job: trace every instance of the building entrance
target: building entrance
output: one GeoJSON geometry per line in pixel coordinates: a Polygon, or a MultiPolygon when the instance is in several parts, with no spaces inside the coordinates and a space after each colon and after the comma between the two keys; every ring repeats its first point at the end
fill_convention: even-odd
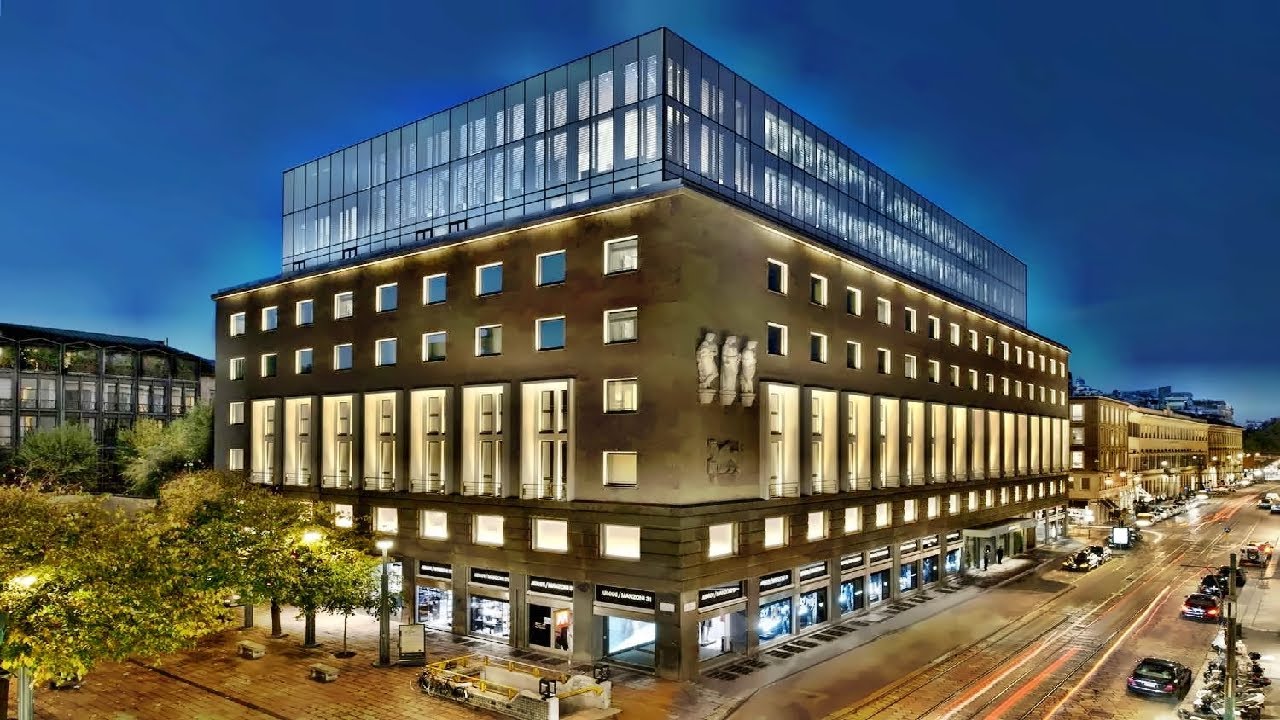
{"type": "Polygon", "coordinates": [[[642,667],[653,668],[655,664],[656,624],[653,622],[613,616],[605,616],[603,624],[603,654],[606,658],[642,667]]]}

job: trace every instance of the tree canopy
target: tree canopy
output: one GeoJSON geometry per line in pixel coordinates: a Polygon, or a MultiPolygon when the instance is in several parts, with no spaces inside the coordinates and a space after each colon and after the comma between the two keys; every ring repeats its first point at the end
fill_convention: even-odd
{"type": "Polygon", "coordinates": [[[1273,419],[1256,430],[1246,430],[1243,436],[1243,450],[1247,452],[1258,452],[1268,455],[1280,454],[1280,419],[1273,419]]]}
{"type": "Polygon", "coordinates": [[[154,419],[142,418],[131,428],[121,432],[119,453],[123,464],[123,475],[129,482],[131,492],[153,498],[162,484],[182,471],[208,467],[212,446],[213,410],[210,404],[200,403],[184,416],[173,420],[166,424],[154,419]]]}
{"type": "Polygon", "coordinates": [[[53,428],[26,433],[16,453],[16,464],[27,482],[37,484],[47,489],[75,489],[92,490],[96,488],[99,470],[99,449],[92,432],[87,426],[76,423],[66,423],[53,428]]]}

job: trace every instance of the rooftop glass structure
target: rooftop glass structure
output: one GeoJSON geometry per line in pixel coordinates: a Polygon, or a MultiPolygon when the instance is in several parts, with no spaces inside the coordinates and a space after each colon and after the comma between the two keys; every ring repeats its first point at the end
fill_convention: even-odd
{"type": "Polygon", "coordinates": [[[855,257],[860,257],[1022,327],[1026,324],[1026,265],[668,29],[658,29],[307,163],[284,173],[283,271],[286,275],[394,248],[438,242],[449,235],[635,191],[666,180],[681,179],[795,229],[855,257]]]}

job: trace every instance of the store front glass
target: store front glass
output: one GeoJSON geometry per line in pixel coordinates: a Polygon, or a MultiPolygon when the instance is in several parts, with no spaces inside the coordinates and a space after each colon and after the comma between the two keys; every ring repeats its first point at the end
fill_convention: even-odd
{"type": "Polygon", "coordinates": [[[937,582],[939,577],[938,570],[938,560],[937,556],[930,556],[923,559],[921,563],[922,567],[922,583],[927,584],[937,582]]]}
{"type": "Polygon", "coordinates": [[[746,611],[737,611],[715,617],[704,619],[699,622],[699,661],[705,661],[734,651],[735,637],[737,645],[745,644],[746,611]]]}
{"type": "Polygon", "coordinates": [[[791,634],[792,630],[791,621],[791,607],[792,603],[789,597],[762,604],[759,609],[759,615],[758,636],[761,641],[770,640],[791,634]]]}
{"type": "Polygon", "coordinates": [[[453,597],[452,591],[438,588],[418,586],[416,602],[417,622],[436,629],[450,630],[452,626],[453,597]]]}
{"type": "Polygon", "coordinates": [[[572,610],[565,608],[556,608],[530,603],[529,608],[529,616],[528,641],[530,645],[568,652],[572,650],[572,610]]]}
{"type": "Polygon", "coordinates": [[[472,595],[469,600],[470,618],[469,632],[507,639],[510,635],[510,603],[505,600],[472,595]]]}
{"type": "Polygon", "coordinates": [[[919,581],[917,561],[905,562],[900,566],[899,581],[899,586],[900,592],[905,592],[914,590],[918,587],[919,581]]]}
{"type": "Polygon", "coordinates": [[[644,667],[653,667],[656,635],[656,626],[654,622],[611,616],[604,616],[603,639],[604,654],[612,659],[644,667]]]}
{"type": "Polygon", "coordinates": [[[889,598],[890,590],[889,586],[890,574],[890,570],[886,569],[869,574],[867,582],[867,601],[869,606],[874,605],[889,598]]]}
{"type": "Polygon", "coordinates": [[[827,592],[825,587],[811,591],[802,593],[799,598],[799,603],[797,614],[798,625],[801,630],[826,621],[827,617],[827,592]]]}
{"type": "Polygon", "coordinates": [[[866,600],[863,587],[865,581],[860,577],[856,577],[844,581],[840,584],[838,602],[841,615],[847,614],[863,608],[866,600]]]}
{"type": "Polygon", "coordinates": [[[961,548],[956,548],[947,552],[945,563],[945,571],[949,574],[958,574],[961,569],[961,548]]]}

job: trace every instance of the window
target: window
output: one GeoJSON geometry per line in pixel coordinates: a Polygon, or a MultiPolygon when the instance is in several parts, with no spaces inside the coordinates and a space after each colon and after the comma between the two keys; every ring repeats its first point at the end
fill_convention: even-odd
{"type": "Polygon", "coordinates": [[[918,331],[917,322],[917,312],[912,308],[904,308],[904,329],[910,333],[915,333],[918,331]]]}
{"type": "Polygon", "coordinates": [[[390,283],[377,286],[375,294],[375,308],[377,312],[388,312],[396,310],[398,305],[398,283],[390,283]]]}
{"type": "Polygon", "coordinates": [[[422,337],[422,361],[427,362],[442,361],[446,359],[446,343],[447,335],[445,331],[425,332],[422,337]]]}
{"type": "Polygon", "coordinates": [[[935,360],[928,360],[929,372],[929,382],[936,384],[940,382],[940,362],[935,360]]]}
{"type": "Polygon", "coordinates": [[[239,357],[237,358],[231,358],[229,362],[228,373],[229,380],[240,380],[244,378],[245,370],[245,357],[239,357]]]}
{"type": "Polygon", "coordinates": [[[394,338],[384,338],[376,341],[375,348],[375,366],[391,366],[396,364],[396,358],[397,340],[394,338]]]}
{"type": "Polygon", "coordinates": [[[960,387],[961,384],[960,379],[960,367],[956,365],[951,365],[949,369],[951,386],[956,387],[960,387]]]}
{"type": "Polygon", "coordinates": [[[1023,394],[1022,387],[1022,382],[1019,380],[1015,380],[1014,383],[1015,397],[1021,398],[1023,394]]]}
{"type": "Polygon", "coordinates": [[[536,285],[540,287],[565,283],[566,273],[566,255],[564,250],[538,254],[536,260],[536,285]]]}
{"type": "Polygon", "coordinates": [[[735,523],[725,523],[710,526],[708,532],[708,558],[712,559],[735,555],[737,548],[736,527],[735,523]]]}
{"type": "Polygon", "coordinates": [[[1084,422],[1084,405],[1077,403],[1070,406],[1070,420],[1074,422],[1084,422]]]}
{"type": "Polygon", "coordinates": [[[1023,361],[1023,349],[1019,346],[1015,346],[1014,358],[1015,364],[1021,365],[1023,361]]]}
{"type": "Polygon", "coordinates": [[[1008,396],[1010,392],[1010,380],[1006,377],[1002,377],[1001,380],[1002,393],[1004,396],[1008,396]]]}
{"type": "Polygon", "coordinates": [[[978,371],[974,369],[970,369],[968,372],[969,378],[969,386],[971,390],[977,391],[979,388],[979,378],[978,371]]]}
{"type": "Polygon", "coordinates": [[[961,339],[961,329],[958,323],[949,323],[949,335],[950,343],[957,346],[960,345],[961,339]]]}
{"type": "Polygon", "coordinates": [[[260,328],[262,332],[268,332],[276,330],[278,326],[278,308],[274,306],[262,308],[260,321],[261,325],[260,328]]]}
{"type": "Polygon", "coordinates": [[[910,379],[917,379],[917,358],[913,355],[905,354],[903,360],[904,376],[910,379]]]}
{"type": "Polygon", "coordinates": [[[903,501],[903,519],[904,523],[912,523],[918,521],[918,500],[914,499],[909,499],[903,501]]]}
{"type": "Polygon", "coordinates": [[[228,452],[228,469],[234,471],[242,471],[244,468],[244,450],[241,448],[231,448],[228,452]]]}
{"type": "Polygon", "coordinates": [[[476,327],[475,346],[475,355],[479,357],[484,356],[496,356],[502,354],[502,325],[489,325],[476,327]]]}
{"type": "Polygon", "coordinates": [[[229,403],[228,420],[228,425],[235,425],[244,424],[245,420],[244,412],[246,403],[238,401],[229,403]]]}
{"type": "Polygon", "coordinates": [[[968,330],[969,343],[970,349],[974,351],[979,351],[979,336],[976,330],[968,330]]]}
{"type": "Polygon", "coordinates": [[[336,345],[334,348],[334,361],[333,365],[335,370],[348,370],[352,368],[353,362],[353,349],[350,343],[336,345]]]}
{"type": "Polygon", "coordinates": [[[637,526],[611,525],[606,524],[601,526],[601,552],[604,557],[627,559],[639,559],[641,555],[640,541],[641,529],[637,526]]]}
{"type": "Polygon", "coordinates": [[[810,357],[811,361],[823,363],[827,363],[827,338],[824,334],[810,332],[810,357]]]}
{"type": "Polygon", "coordinates": [[[989,357],[994,355],[995,342],[993,337],[989,335],[985,337],[986,353],[989,357]]]}
{"type": "Polygon", "coordinates": [[[1034,370],[1036,362],[1035,361],[1035,354],[1034,350],[1028,349],[1026,355],[1027,362],[1027,366],[1034,370]]]}
{"type": "Polygon", "coordinates": [[[445,302],[447,298],[447,277],[445,273],[439,273],[423,277],[423,304],[428,305],[437,304],[445,302]]]}
{"type": "Polygon", "coordinates": [[[448,539],[447,513],[443,511],[423,510],[420,512],[419,529],[419,536],[426,539],[443,540],[448,539]]]}
{"type": "Polygon", "coordinates": [[[538,518],[534,518],[532,546],[534,550],[564,553],[568,551],[568,521],[538,518]]]}
{"type": "Polygon", "coordinates": [[[307,326],[313,324],[314,320],[314,305],[313,300],[308,299],[299,301],[295,305],[295,324],[298,326],[307,326]]]}
{"type": "Polygon", "coordinates": [[[260,375],[265,378],[270,377],[276,377],[277,373],[277,355],[273,353],[261,355],[260,362],[260,375]]]}
{"type": "Polygon", "coordinates": [[[862,313],[862,295],[860,289],[846,287],[846,312],[851,315],[860,316],[862,313]]]}
{"type": "Polygon", "coordinates": [[[808,518],[806,538],[810,541],[814,541],[824,539],[827,535],[828,530],[827,523],[827,513],[823,511],[808,512],[808,518]]]}
{"type": "Polygon", "coordinates": [[[300,349],[295,351],[295,370],[296,374],[311,374],[313,369],[313,351],[310,347],[305,349],[300,349]]]}
{"type": "Polygon", "coordinates": [[[861,369],[861,343],[854,341],[846,341],[846,364],[848,369],[861,369]]]}
{"type": "Polygon", "coordinates": [[[937,340],[941,338],[941,319],[935,316],[928,316],[928,338],[930,339],[937,340]]]}
{"type": "Polygon", "coordinates": [[[563,315],[558,317],[537,319],[535,325],[535,346],[538,351],[562,349],[565,347],[565,319],[563,315]]]}
{"type": "Polygon", "coordinates": [[[783,356],[787,355],[787,326],[771,323],[767,323],[767,354],[772,355],[783,356]]]}
{"type": "Polygon", "coordinates": [[[1057,404],[1057,390],[1053,388],[1049,388],[1049,404],[1057,404]]]}
{"type": "Polygon", "coordinates": [[[1009,343],[1006,341],[1000,341],[1002,359],[1005,361],[1009,361],[1009,343]]]}
{"type": "Polygon", "coordinates": [[[608,379],[604,381],[604,412],[609,413],[632,413],[637,411],[638,405],[638,381],[635,377],[625,379],[608,379]]]}
{"type": "Polygon", "coordinates": [[[948,498],[948,502],[947,511],[948,515],[957,515],[962,511],[961,500],[961,493],[951,493],[948,498]]]}
{"type": "Polygon", "coordinates": [[[473,539],[476,544],[495,546],[502,546],[504,542],[504,517],[499,515],[475,515],[474,535],[473,539]]]}
{"type": "Polygon", "coordinates": [[[638,236],[630,236],[630,237],[606,241],[604,245],[604,271],[605,275],[638,270],[638,236]]]}
{"type": "Polygon", "coordinates": [[[928,519],[937,518],[941,513],[941,498],[937,496],[927,498],[926,517],[928,519]]]}
{"type": "Polygon", "coordinates": [[[883,348],[877,348],[877,369],[879,374],[891,374],[891,355],[890,350],[883,348]]]}
{"type": "Polygon", "coordinates": [[[995,390],[995,376],[991,373],[987,373],[985,377],[986,377],[986,387],[988,393],[994,394],[995,390]]]}
{"type": "Polygon", "coordinates": [[[787,264],[771,259],[767,261],[767,289],[773,292],[783,294],[787,294],[787,264]]]}
{"type": "Polygon", "coordinates": [[[1057,360],[1054,358],[1050,358],[1049,363],[1049,373],[1053,375],[1057,375],[1057,360]]]}
{"type": "Polygon", "coordinates": [[[844,531],[846,534],[860,532],[862,529],[862,507],[847,507],[844,512],[844,531]]]}
{"type": "Polygon", "coordinates": [[[351,528],[353,525],[353,506],[349,504],[341,504],[333,503],[334,526],[341,528],[351,528]]]}
{"type": "Polygon", "coordinates": [[[354,310],[354,293],[350,291],[336,293],[334,296],[334,319],[343,319],[352,317],[354,310]]]}
{"type": "Polygon", "coordinates": [[[891,508],[889,503],[877,503],[875,507],[875,521],[877,529],[891,526],[891,508]]]}
{"type": "Polygon", "coordinates": [[[374,532],[379,533],[383,533],[394,534],[398,532],[398,509],[393,507],[375,507],[373,510],[373,520],[374,532]]]}
{"type": "Polygon", "coordinates": [[[811,275],[810,280],[810,302],[822,306],[826,306],[828,301],[827,288],[827,278],[817,275],[811,275]]]}
{"type": "Polygon", "coordinates": [[[605,451],[603,455],[604,484],[610,486],[633,487],[637,485],[637,453],[624,451],[605,451]]]}
{"type": "Polygon", "coordinates": [[[877,321],[885,325],[891,324],[891,304],[889,300],[882,298],[877,298],[877,321]]]}
{"type": "Polygon", "coordinates": [[[633,307],[614,310],[607,310],[604,314],[604,342],[608,344],[612,343],[636,341],[638,332],[638,309],[633,307]]]}
{"type": "Polygon", "coordinates": [[[1072,450],[1070,459],[1071,461],[1071,469],[1084,469],[1084,452],[1079,450],[1072,450]]]}
{"type": "Polygon", "coordinates": [[[246,334],[246,312],[240,312],[230,315],[229,332],[230,336],[234,337],[246,334]]]}
{"type": "Polygon", "coordinates": [[[482,296],[493,295],[501,292],[503,288],[503,266],[501,262],[497,262],[476,267],[476,296],[482,296]]]}
{"type": "Polygon", "coordinates": [[[765,517],[765,529],[764,546],[767,549],[781,547],[787,545],[786,526],[786,516],[765,517]]]}

